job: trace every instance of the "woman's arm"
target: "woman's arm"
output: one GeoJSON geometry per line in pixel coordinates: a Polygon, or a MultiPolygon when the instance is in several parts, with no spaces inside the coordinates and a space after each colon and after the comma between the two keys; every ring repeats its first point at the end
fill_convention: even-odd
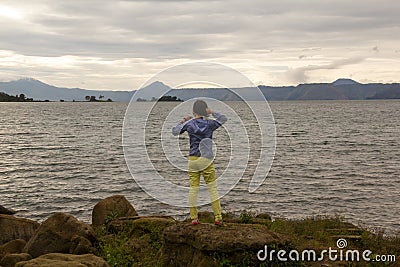
{"type": "Polygon", "coordinates": [[[189,121],[193,118],[192,117],[188,115],[189,116],[184,117],[177,125],[172,128],[172,133],[175,137],[176,136],[186,131],[186,127],[185,127],[188,121],[189,121]]]}
{"type": "Polygon", "coordinates": [[[227,120],[227,117],[223,114],[216,112],[212,111],[211,109],[207,108],[206,110],[208,114],[212,114],[215,119],[215,121],[219,123],[220,125],[224,124],[227,120]]]}
{"type": "Polygon", "coordinates": [[[215,121],[217,121],[220,125],[224,124],[227,120],[227,117],[223,114],[216,112],[212,113],[212,114],[215,119],[215,121]]]}

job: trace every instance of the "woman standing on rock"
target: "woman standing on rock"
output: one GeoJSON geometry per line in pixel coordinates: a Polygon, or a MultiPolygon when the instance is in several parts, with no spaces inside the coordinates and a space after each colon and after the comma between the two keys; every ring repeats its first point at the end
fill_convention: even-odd
{"type": "Polygon", "coordinates": [[[198,216],[197,203],[198,193],[200,185],[200,177],[203,176],[210,194],[211,202],[215,220],[215,225],[222,225],[221,205],[218,194],[214,163],[213,164],[214,154],[212,148],[212,136],[214,131],[227,121],[227,117],[224,115],[210,110],[204,100],[196,100],[193,106],[193,112],[194,118],[188,116],[182,119],[176,126],[172,128],[172,132],[175,136],[183,133],[187,130],[190,140],[190,147],[188,168],[188,172],[190,180],[189,203],[190,209],[190,215],[193,225],[199,224],[198,216]],[[206,119],[211,113],[215,119],[206,119]]]}

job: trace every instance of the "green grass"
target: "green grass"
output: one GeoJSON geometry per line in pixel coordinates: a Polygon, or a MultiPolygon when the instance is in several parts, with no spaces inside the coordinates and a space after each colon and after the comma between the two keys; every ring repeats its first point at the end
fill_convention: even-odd
{"type": "Polygon", "coordinates": [[[117,234],[109,234],[104,227],[97,229],[97,235],[99,239],[99,246],[100,256],[104,258],[111,266],[129,267],[133,265],[134,260],[130,252],[125,245],[129,238],[125,232],[121,232],[117,234]]]}
{"type": "MultiPolygon", "coordinates": [[[[96,235],[99,241],[98,249],[100,252],[100,256],[104,258],[111,266],[119,266],[123,267],[128,266],[162,266],[162,260],[161,250],[165,240],[162,238],[163,230],[166,225],[158,225],[154,223],[144,221],[140,223],[130,222],[124,222],[122,225],[114,224],[111,219],[108,224],[102,227],[96,228],[96,235]]],[[[118,223],[118,219],[114,221],[116,223],[118,223]]]]}
{"type": "Polygon", "coordinates": [[[256,214],[254,212],[248,211],[242,211],[239,217],[240,223],[249,224],[253,223],[253,219],[254,219],[256,214]]]}
{"type": "Polygon", "coordinates": [[[112,212],[108,214],[105,220],[105,224],[107,225],[119,217],[118,212],[116,211],[112,211],[112,212]]]}

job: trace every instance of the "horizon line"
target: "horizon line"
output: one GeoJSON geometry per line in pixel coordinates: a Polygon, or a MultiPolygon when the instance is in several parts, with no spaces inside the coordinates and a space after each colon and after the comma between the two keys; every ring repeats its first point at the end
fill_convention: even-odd
{"type": "MultiPolygon", "coordinates": [[[[296,87],[301,85],[322,84],[333,84],[338,81],[342,80],[346,80],[354,82],[353,84],[363,85],[374,84],[399,84],[400,82],[391,82],[386,83],[382,82],[378,82],[360,83],[353,79],[349,78],[338,78],[332,82],[312,82],[300,83],[296,85],[273,85],[259,84],[254,86],[230,87],[192,87],[174,88],[161,81],[156,81],[152,83],[142,87],[135,89],[124,89],[120,90],[116,89],[92,89],[76,87],[61,87],[41,81],[41,80],[31,77],[24,77],[16,79],[6,81],[2,80],[0,83],[6,83],[19,81],[24,80],[30,81],[31,80],[35,81],[51,86],[58,88],[69,89],[77,89],[91,91],[102,91],[125,92],[129,92],[136,91],[151,85],[155,83],[160,83],[174,90],[191,89],[238,89],[247,88],[266,87],[278,88],[281,87],[296,87]]],[[[353,85],[351,84],[342,84],[345,85],[353,85]]]]}

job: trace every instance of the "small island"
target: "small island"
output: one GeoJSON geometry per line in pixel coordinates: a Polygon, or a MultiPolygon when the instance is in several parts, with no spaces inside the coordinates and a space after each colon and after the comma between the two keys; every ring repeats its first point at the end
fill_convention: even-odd
{"type": "Polygon", "coordinates": [[[96,96],[92,96],[94,95],[90,96],[85,96],[85,100],[89,102],[112,102],[114,101],[110,98],[109,98],[106,100],[104,100],[104,96],[102,95],[101,94],[97,100],[96,96]]]}
{"type": "Polygon", "coordinates": [[[184,101],[176,96],[171,96],[167,95],[165,96],[160,97],[162,98],[157,99],[154,97],[151,98],[151,100],[148,100],[144,98],[139,98],[135,101],[140,102],[156,102],[154,101],[161,102],[182,102],[184,101]]]}

